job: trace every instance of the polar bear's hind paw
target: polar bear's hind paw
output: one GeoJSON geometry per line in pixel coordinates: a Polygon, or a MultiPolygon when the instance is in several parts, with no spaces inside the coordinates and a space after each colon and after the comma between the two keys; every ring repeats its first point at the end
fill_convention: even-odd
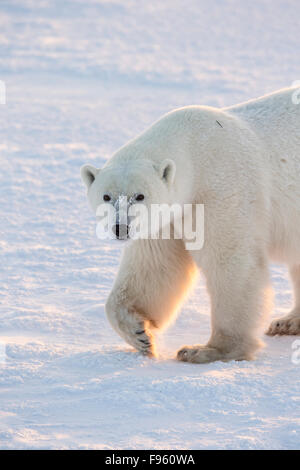
{"type": "Polygon", "coordinates": [[[276,320],[271,323],[268,330],[267,330],[266,334],[270,336],[281,335],[300,335],[300,316],[293,315],[290,315],[283,317],[276,320]]]}

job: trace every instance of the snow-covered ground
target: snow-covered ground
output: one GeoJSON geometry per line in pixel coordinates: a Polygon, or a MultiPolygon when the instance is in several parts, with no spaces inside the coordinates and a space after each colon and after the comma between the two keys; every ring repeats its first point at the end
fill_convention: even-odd
{"type": "MultiPolygon", "coordinates": [[[[116,273],[120,252],[118,245],[99,242],[95,235],[95,221],[88,207],[84,189],[79,176],[79,168],[85,161],[101,166],[113,151],[170,109],[188,104],[228,105],[273,91],[299,80],[300,3],[295,0],[255,0],[248,2],[233,0],[63,0],[0,0],[0,80],[6,81],[6,105],[0,105],[0,137],[1,179],[0,186],[1,246],[0,375],[0,448],[76,448],[185,449],[229,448],[248,449],[299,448],[300,435],[299,386],[300,366],[291,362],[293,337],[266,338],[266,347],[255,362],[197,365],[178,363],[174,360],[175,351],[182,345],[204,342],[209,336],[209,302],[201,278],[193,295],[185,305],[176,323],[159,338],[160,359],[152,360],[139,356],[112,331],[104,315],[104,303],[116,273]]],[[[289,311],[292,300],[286,269],[273,265],[272,276],[276,290],[276,316],[289,311]]]]}

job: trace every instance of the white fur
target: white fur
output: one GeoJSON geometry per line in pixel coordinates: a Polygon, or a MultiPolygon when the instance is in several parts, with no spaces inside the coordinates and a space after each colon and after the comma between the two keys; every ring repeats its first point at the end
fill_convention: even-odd
{"type": "Polygon", "coordinates": [[[178,353],[178,359],[191,362],[208,362],[216,360],[251,359],[260,344],[258,337],[264,313],[268,310],[270,297],[268,263],[270,258],[289,264],[295,290],[295,307],[289,316],[270,325],[269,334],[300,334],[300,105],[294,104],[291,98],[296,89],[285,89],[275,93],[231,108],[219,109],[202,106],[190,106],[173,111],[162,118],[143,133],[116,152],[101,171],[89,166],[82,167],[82,177],[88,189],[88,197],[93,210],[102,202],[102,195],[109,192],[114,199],[123,193],[129,197],[138,193],[145,194],[145,203],[203,203],[205,208],[205,243],[201,250],[188,252],[185,248],[184,240],[136,240],[125,248],[119,272],[107,302],[106,311],[111,324],[126,341],[144,353],[155,354],[153,331],[167,324],[174,315],[187,293],[198,267],[206,277],[207,287],[211,300],[211,337],[207,345],[182,348],[178,353]]]}

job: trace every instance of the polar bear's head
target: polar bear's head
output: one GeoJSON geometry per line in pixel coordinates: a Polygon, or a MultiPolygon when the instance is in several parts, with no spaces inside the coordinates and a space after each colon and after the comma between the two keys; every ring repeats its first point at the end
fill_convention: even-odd
{"type": "Polygon", "coordinates": [[[141,203],[149,212],[152,204],[170,204],[173,190],[173,184],[176,171],[176,167],[173,160],[167,159],[156,165],[149,160],[143,160],[119,162],[113,162],[106,165],[103,169],[99,169],[89,164],[84,165],[81,169],[81,177],[87,189],[88,199],[91,207],[96,214],[100,206],[109,205],[115,209],[116,213],[116,219],[112,228],[117,238],[126,239],[130,230],[130,218],[128,216],[126,226],[120,222],[121,201],[126,201],[127,205],[126,211],[133,206],[141,203]]]}

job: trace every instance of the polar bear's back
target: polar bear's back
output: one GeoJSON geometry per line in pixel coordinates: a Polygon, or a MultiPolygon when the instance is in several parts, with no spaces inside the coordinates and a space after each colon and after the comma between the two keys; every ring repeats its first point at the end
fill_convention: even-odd
{"type": "Polygon", "coordinates": [[[224,109],[226,112],[239,117],[251,125],[251,126],[262,138],[275,152],[286,152],[287,146],[287,140],[299,148],[300,142],[300,89],[295,87],[293,88],[285,88],[274,93],[233,106],[224,109]]]}
{"type": "Polygon", "coordinates": [[[226,109],[226,112],[237,116],[248,123],[260,138],[264,149],[263,157],[268,159],[271,173],[271,191],[270,236],[271,254],[275,260],[289,262],[287,264],[300,263],[300,131],[300,91],[296,88],[287,88],[270,95],[235,106],[226,109]]]}

